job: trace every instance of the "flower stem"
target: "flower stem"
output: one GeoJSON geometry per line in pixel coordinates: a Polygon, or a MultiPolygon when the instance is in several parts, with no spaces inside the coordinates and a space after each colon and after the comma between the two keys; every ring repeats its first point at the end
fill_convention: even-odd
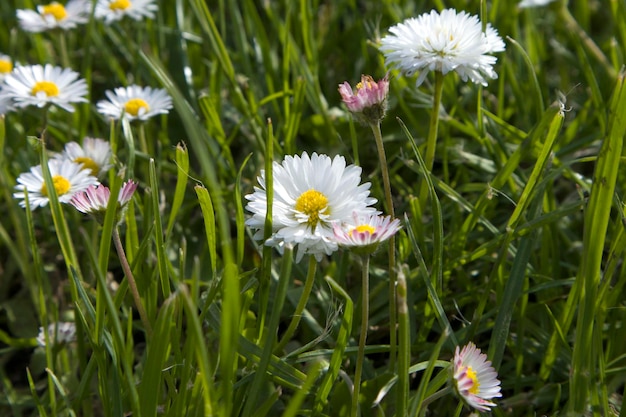
{"type": "Polygon", "coordinates": [[[317,266],[317,262],[313,256],[310,255],[307,275],[303,291],[291,321],[287,329],[283,335],[282,338],[274,350],[274,352],[278,352],[282,350],[289,341],[295,332],[299,324],[302,314],[307,303],[312,289],[316,273],[317,266]]]}
{"type": "Polygon", "coordinates": [[[134,277],[127,259],[124,250],[117,227],[113,229],[112,235],[113,241],[119,257],[122,268],[126,276],[130,290],[139,313],[140,317],[149,338],[152,336],[152,329],[145,310],[141,301],[134,277]]]}
{"type": "MultiPolygon", "coordinates": [[[[443,83],[444,75],[439,71],[435,71],[435,87],[433,101],[433,107],[430,120],[428,137],[426,146],[425,163],[427,170],[424,174],[427,175],[431,172],[433,167],[437,141],[439,118],[439,112],[443,90],[443,83]]],[[[424,212],[428,196],[428,188],[426,180],[422,180],[420,184],[419,197],[421,211],[424,212]]]]}
{"type": "Polygon", "coordinates": [[[351,417],[356,417],[358,412],[359,398],[362,374],[365,352],[365,347],[368,329],[369,309],[369,255],[364,255],[362,258],[362,275],[361,326],[357,358],[355,372],[353,394],[351,408],[351,417]]]}
{"type": "MultiPolygon", "coordinates": [[[[396,293],[395,254],[395,236],[389,237],[388,250],[388,257],[389,261],[388,265],[389,285],[389,306],[390,312],[389,316],[390,336],[390,353],[389,364],[390,370],[394,370],[395,366],[397,346],[397,314],[396,293]]],[[[384,148],[380,123],[372,123],[370,126],[374,135],[378,153],[383,182],[387,212],[391,218],[395,218],[389,174],[389,171],[384,148]]]]}
{"type": "Polygon", "coordinates": [[[403,417],[407,415],[408,409],[409,381],[410,353],[410,323],[407,299],[408,295],[406,279],[402,269],[398,275],[397,295],[398,309],[398,369],[397,373],[398,377],[397,392],[397,408],[396,417],[403,417]]]}

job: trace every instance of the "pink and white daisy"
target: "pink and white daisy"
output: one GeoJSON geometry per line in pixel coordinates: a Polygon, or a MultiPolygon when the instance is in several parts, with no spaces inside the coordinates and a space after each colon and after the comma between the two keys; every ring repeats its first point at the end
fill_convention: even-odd
{"type": "MultiPolygon", "coordinates": [[[[94,214],[106,211],[110,200],[110,189],[102,185],[97,186],[91,186],[84,191],[74,195],[70,202],[78,211],[87,214],[94,214]]],[[[123,208],[128,204],[137,188],[138,184],[132,180],[128,180],[121,187],[117,200],[119,208],[123,208]]]]}
{"type": "Polygon", "coordinates": [[[412,76],[416,72],[420,72],[416,85],[421,85],[429,71],[438,71],[445,74],[454,70],[464,82],[468,80],[487,86],[487,78],[496,79],[498,74],[492,69],[497,59],[489,54],[505,51],[505,45],[495,29],[489,23],[483,33],[481,22],[477,16],[451,9],[445,9],[440,13],[435,10],[421,15],[416,18],[410,18],[390,28],[390,34],[382,38],[380,49],[385,55],[386,64],[396,67],[408,76],[412,76]]]}
{"type": "Polygon", "coordinates": [[[354,114],[361,123],[376,123],[383,119],[385,115],[387,103],[387,97],[389,90],[389,81],[387,76],[377,82],[369,75],[362,75],[361,80],[356,86],[356,91],[354,91],[348,82],[341,83],[338,89],[343,101],[347,106],[349,111],[354,114]]]}
{"type": "Polygon", "coordinates": [[[333,229],[336,241],[341,246],[353,250],[358,253],[368,254],[374,252],[380,243],[390,239],[401,227],[399,219],[392,220],[390,216],[383,217],[377,214],[373,214],[365,215],[357,213],[353,213],[352,219],[342,224],[336,222],[333,229]]]}
{"type": "Polygon", "coordinates": [[[37,6],[37,10],[21,9],[17,11],[17,16],[20,27],[27,32],[38,33],[55,29],[67,30],[76,28],[78,25],[86,23],[89,19],[90,7],[90,2],[83,0],[70,0],[64,5],[58,2],[53,2],[46,5],[37,6]]]}
{"type": "Polygon", "coordinates": [[[85,80],[81,78],[78,73],[70,69],[58,67],[47,64],[43,66],[39,65],[25,66],[16,66],[12,72],[5,78],[2,94],[12,99],[14,106],[20,108],[33,105],[41,108],[53,104],[58,106],[69,112],[75,111],[71,103],[87,102],[87,85],[85,80]]]}
{"type": "Polygon", "coordinates": [[[105,94],[109,100],[102,100],[97,103],[97,108],[100,113],[105,116],[117,120],[126,117],[129,121],[138,120],[144,121],[158,114],[167,114],[172,107],[172,100],[165,90],[161,89],[131,85],[132,86],[116,88],[112,91],[108,90],[105,94]]]}
{"type": "Polygon", "coordinates": [[[461,351],[457,345],[453,360],[453,378],[454,386],[458,395],[470,406],[482,412],[488,411],[490,407],[497,406],[489,399],[501,397],[500,384],[495,369],[491,366],[491,362],[487,360],[487,356],[480,351],[471,341],[461,351]]]}

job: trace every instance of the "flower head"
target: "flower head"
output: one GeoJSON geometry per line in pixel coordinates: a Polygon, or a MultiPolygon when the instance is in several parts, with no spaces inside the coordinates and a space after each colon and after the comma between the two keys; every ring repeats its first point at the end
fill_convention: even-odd
{"type": "Polygon", "coordinates": [[[108,100],[102,100],[97,103],[97,109],[103,115],[117,120],[126,117],[129,121],[138,120],[144,121],[158,114],[167,114],[172,107],[172,100],[165,90],[161,89],[154,89],[150,87],[141,87],[134,85],[127,87],[122,87],[114,89],[114,91],[105,91],[108,100]]]}
{"type": "Polygon", "coordinates": [[[87,86],[86,81],[80,78],[78,73],[72,70],[45,64],[47,65],[17,66],[5,79],[2,94],[10,97],[16,107],[26,107],[32,105],[42,107],[52,104],[56,105],[70,112],[75,111],[71,103],[86,102],[87,86]]]}
{"type": "Polygon", "coordinates": [[[527,8],[540,7],[549,4],[556,0],[522,0],[518,5],[519,8],[527,8]]]}
{"type": "Polygon", "coordinates": [[[497,406],[490,399],[502,396],[500,390],[500,382],[497,378],[497,374],[490,361],[487,360],[487,356],[480,351],[474,344],[470,342],[459,351],[459,347],[457,345],[453,361],[453,376],[455,389],[459,396],[470,406],[482,412],[488,411],[490,407],[497,406]]]}
{"type": "MultiPolygon", "coordinates": [[[[110,198],[110,188],[100,185],[92,185],[84,191],[76,194],[72,198],[69,203],[82,213],[95,215],[98,220],[102,220],[108,206],[110,198]]],[[[119,221],[122,217],[124,210],[131,199],[137,188],[138,184],[132,180],[128,180],[121,187],[117,200],[119,210],[117,216],[119,221]]]]}
{"type": "Polygon", "coordinates": [[[101,177],[112,167],[111,161],[112,151],[109,142],[98,138],[85,137],[82,146],[75,142],[70,142],[66,144],[63,153],[55,155],[55,159],[67,159],[77,163],[82,164],[83,168],[90,170],[92,176],[101,177]]]}
{"type": "Polygon", "coordinates": [[[3,54],[0,53],[0,82],[2,82],[6,76],[12,72],[13,68],[13,62],[10,56],[3,54]]]}
{"type": "Polygon", "coordinates": [[[45,5],[38,6],[36,11],[34,10],[23,9],[17,10],[17,17],[21,28],[27,32],[38,33],[55,29],[67,30],[75,28],[80,24],[84,24],[89,20],[90,4],[84,0],[69,0],[65,6],[60,3],[55,1],[45,5]]]}
{"type": "Polygon", "coordinates": [[[95,17],[98,19],[103,20],[106,25],[120,20],[126,16],[136,21],[141,20],[144,18],[153,18],[158,8],[157,4],[155,4],[155,0],[98,0],[95,11],[95,17]]]}
{"type": "Polygon", "coordinates": [[[353,213],[352,219],[342,224],[338,223],[334,224],[334,232],[336,241],[339,245],[353,250],[357,253],[369,254],[375,251],[379,244],[387,240],[395,234],[401,228],[399,219],[391,220],[390,216],[383,217],[377,214],[364,215],[357,213],[353,213]]]}
{"type": "MultiPolygon", "coordinates": [[[[48,340],[52,345],[56,345],[74,342],[76,335],[76,328],[74,322],[58,322],[49,324],[47,330],[48,336],[48,340]]],[[[46,340],[43,326],[39,328],[39,333],[36,339],[39,346],[46,346],[46,340]]]]}
{"type": "Polygon", "coordinates": [[[469,80],[487,86],[486,78],[497,79],[497,74],[492,67],[498,59],[488,54],[504,51],[505,45],[495,29],[489,23],[483,33],[479,17],[462,12],[458,13],[453,9],[447,9],[439,13],[435,10],[417,17],[408,19],[390,28],[391,34],[382,39],[380,49],[385,55],[387,65],[395,65],[408,76],[420,71],[417,81],[418,86],[423,82],[429,71],[438,71],[445,74],[451,71],[457,72],[463,81],[469,80]]]}
{"type": "MultiPolygon", "coordinates": [[[[344,158],[340,156],[330,157],[314,153],[310,156],[305,152],[300,156],[287,156],[282,163],[273,162],[273,180],[272,235],[265,243],[282,251],[284,245],[297,246],[296,261],[300,261],[304,254],[312,254],[319,262],[324,254],[330,254],[338,249],[334,235],[333,224],[349,221],[353,213],[367,215],[377,213],[371,206],[377,200],[369,196],[370,183],[359,184],[361,180],[361,168],[354,165],[347,166],[344,158]]],[[[261,171],[258,181],[260,186],[255,188],[255,193],[245,196],[249,202],[246,207],[252,214],[245,224],[256,230],[254,237],[263,240],[267,203],[265,172],[261,171]]]]}
{"type": "Polygon", "coordinates": [[[346,105],[351,113],[353,113],[358,120],[363,123],[377,123],[384,118],[387,105],[387,97],[389,90],[389,81],[387,75],[376,83],[370,75],[362,75],[361,80],[356,86],[356,91],[354,91],[348,82],[341,83],[338,89],[343,101],[346,105]]]}
{"type": "MultiPolygon", "coordinates": [[[[89,171],[83,169],[82,165],[68,160],[62,160],[52,159],[48,161],[48,165],[56,193],[60,202],[65,203],[69,202],[75,193],[82,191],[91,185],[98,184],[97,178],[91,175],[89,171]]],[[[17,179],[16,192],[12,195],[16,198],[23,200],[19,203],[22,207],[26,207],[25,198],[25,193],[28,193],[29,204],[32,209],[45,206],[49,201],[49,196],[43,175],[41,164],[31,168],[29,172],[21,173],[17,179]]]]}

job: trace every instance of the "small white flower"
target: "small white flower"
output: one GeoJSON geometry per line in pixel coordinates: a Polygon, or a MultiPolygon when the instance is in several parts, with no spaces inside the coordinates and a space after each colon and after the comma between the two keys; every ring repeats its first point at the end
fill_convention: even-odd
{"type": "Polygon", "coordinates": [[[105,92],[108,100],[102,100],[97,103],[97,109],[103,115],[118,120],[125,116],[129,121],[138,120],[144,121],[158,114],[167,114],[172,107],[172,100],[165,90],[161,89],[154,89],[149,87],[132,86],[116,88],[113,92],[109,90],[105,92]]]}
{"type": "MultiPolygon", "coordinates": [[[[68,160],[62,160],[52,159],[48,161],[48,165],[56,193],[60,202],[65,203],[69,202],[74,194],[84,190],[91,185],[99,184],[97,178],[91,175],[89,170],[83,169],[82,165],[68,160]]],[[[29,205],[33,209],[47,205],[49,201],[48,191],[43,176],[41,164],[31,168],[29,172],[21,173],[17,179],[16,192],[12,195],[16,198],[21,199],[20,205],[25,208],[25,192],[28,193],[29,205]]]]}
{"type": "Polygon", "coordinates": [[[95,11],[95,17],[98,19],[103,20],[105,24],[110,24],[121,19],[126,16],[134,20],[138,21],[144,18],[153,18],[158,9],[158,7],[154,0],[98,0],[95,11]]]}
{"type": "Polygon", "coordinates": [[[417,82],[418,86],[423,82],[429,71],[438,71],[444,74],[453,71],[457,72],[463,81],[469,80],[487,86],[487,78],[496,79],[498,74],[492,68],[497,58],[488,54],[504,51],[505,45],[495,29],[489,23],[483,33],[481,23],[477,16],[470,15],[463,11],[459,13],[453,9],[447,9],[439,13],[435,10],[415,18],[410,18],[401,23],[390,28],[391,34],[382,38],[380,50],[384,53],[387,65],[392,65],[397,67],[408,76],[412,76],[415,72],[420,72],[417,82]]]}
{"type": "Polygon", "coordinates": [[[5,78],[2,93],[11,98],[15,107],[25,107],[33,105],[41,108],[52,103],[70,112],[75,111],[71,103],[86,102],[87,88],[86,80],[80,78],[78,73],[72,70],[46,64],[45,66],[38,65],[26,66],[16,66],[12,72],[5,78]]]}
{"type": "Polygon", "coordinates": [[[65,6],[57,2],[53,2],[46,5],[37,6],[37,10],[21,9],[17,11],[17,17],[21,28],[27,32],[38,33],[50,30],[57,29],[67,30],[75,28],[79,25],[85,23],[89,20],[90,6],[89,2],[82,0],[69,0],[65,6]]]}
{"type": "MultiPolygon", "coordinates": [[[[48,335],[48,341],[53,345],[58,345],[66,343],[70,343],[74,341],[76,336],[76,328],[74,322],[58,322],[49,324],[47,329],[48,335]]],[[[39,333],[36,339],[38,344],[43,347],[46,346],[44,328],[40,326],[39,333]]]]}
{"type": "Polygon", "coordinates": [[[522,0],[518,5],[519,8],[527,8],[540,7],[546,5],[555,1],[556,0],[522,0]]]}
{"type": "Polygon", "coordinates": [[[385,241],[392,237],[401,228],[399,219],[391,220],[390,216],[383,217],[377,214],[362,215],[358,213],[354,213],[351,220],[342,224],[338,223],[334,223],[334,229],[335,237],[339,245],[353,250],[357,253],[368,254],[374,252],[380,243],[385,241]]]}
{"type": "Polygon", "coordinates": [[[500,382],[497,377],[495,369],[491,366],[491,362],[487,360],[487,356],[480,351],[474,344],[470,342],[459,351],[459,346],[456,347],[453,362],[453,378],[454,386],[458,395],[470,406],[482,412],[488,411],[490,407],[497,406],[490,399],[502,396],[500,390],[500,382]]]}
{"type": "Polygon", "coordinates": [[[54,159],[66,159],[83,165],[83,169],[89,169],[92,175],[101,178],[112,166],[111,162],[112,152],[109,142],[98,138],[84,137],[82,148],[77,142],[70,142],[66,144],[63,153],[55,155],[54,159]]]}
{"type": "Polygon", "coordinates": [[[14,110],[13,103],[13,101],[11,97],[5,94],[3,94],[3,89],[1,85],[0,88],[0,116],[3,115],[7,114],[9,112],[14,110]]]}
{"type": "MultiPolygon", "coordinates": [[[[361,168],[354,165],[346,166],[346,161],[342,156],[330,157],[314,153],[310,156],[305,152],[300,156],[287,156],[282,163],[273,162],[273,203],[272,234],[265,244],[276,247],[282,252],[284,245],[297,246],[296,261],[299,262],[305,254],[312,254],[319,262],[324,254],[329,255],[338,249],[333,230],[333,223],[349,221],[354,212],[365,215],[378,213],[371,206],[377,200],[369,196],[370,183],[359,184],[361,180],[361,168]]],[[[258,181],[260,186],[254,188],[254,193],[246,196],[249,201],[246,208],[254,215],[246,221],[247,225],[256,230],[254,239],[263,240],[267,203],[265,172],[261,171],[258,181]]]]}
{"type": "Polygon", "coordinates": [[[12,72],[13,68],[13,62],[10,56],[0,53],[0,83],[4,80],[6,76],[12,72]]]}

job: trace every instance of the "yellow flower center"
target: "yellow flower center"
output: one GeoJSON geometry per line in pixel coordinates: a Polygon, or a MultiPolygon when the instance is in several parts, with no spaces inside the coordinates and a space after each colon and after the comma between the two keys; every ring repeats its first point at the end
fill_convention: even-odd
{"type": "Polygon", "coordinates": [[[349,234],[351,237],[353,232],[366,233],[366,232],[370,234],[370,235],[374,234],[376,230],[373,226],[365,224],[361,225],[359,225],[350,231],[349,234]]]}
{"type": "Polygon", "coordinates": [[[74,159],[74,162],[81,164],[82,164],[83,169],[87,169],[91,170],[91,174],[94,176],[97,176],[99,172],[99,165],[92,159],[88,157],[78,157],[74,159]]]}
{"type": "Polygon", "coordinates": [[[371,76],[367,75],[369,76],[363,76],[362,79],[356,86],[357,91],[363,89],[371,89],[376,84],[371,76]]]}
{"type": "Polygon", "coordinates": [[[58,96],[59,92],[59,88],[55,83],[48,81],[37,81],[30,92],[34,96],[43,91],[48,97],[58,96]]]}
{"type": "Polygon", "coordinates": [[[296,210],[307,215],[308,217],[308,223],[311,227],[313,231],[319,222],[319,216],[321,212],[323,215],[329,214],[328,201],[327,197],[319,191],[311,189],[300,195],[296,201],[295,206],[296,210]]]}
{"type": "Polygon", "coordinates": [[[11,61],[7,60],[0,59],[0,73],[7,74],[11,72],[13,68],[13,65],[11,61]]]}
{"type": "Polygon", "coordinates": [[[119,10],[125,10],[131,7],[131,1],[127,0],[114,0],[116,1],[112,1],[109,5],[109,8],[114,11],[119,10]]]}
{"type": "Polygon", "coordinates": [[[67,16],[66,10],[63,5],[58,3],[54,2],[50,4],[43,6],[41,10],[43,15],[50,15],[54,17],[58,21],[65,19],[67,16]]]}
{"type": "Polygon", "coordinates": [[[146,111],[146,112],[150,110],[148,103],[142,99],[138,98],[134,98],[129,100],[125,103],[124,108],[125,112],[133,116],[137,116],[142,108],[146,111]]]}
{"type": "Polygon", "coordinates": [[[475,395],[479,393],[479,389],[480,385],[475,371],[471,368],[473,367],[468,367],[468,368],[466,372],[467,376],[471,379],[473,384],[472,386],[469,390],[470,393],[475,395]]]}
{"type": "MultiPolygon", "coordinates": [[[[64,177],[60,175],[54,175],[52,179],[56,193],[59,196],[66,194],[71,188],[71,183],[64,177]]],[[[41,189],[41,195],[48,197],[48,192],[45,182],[41,189]]]]}

